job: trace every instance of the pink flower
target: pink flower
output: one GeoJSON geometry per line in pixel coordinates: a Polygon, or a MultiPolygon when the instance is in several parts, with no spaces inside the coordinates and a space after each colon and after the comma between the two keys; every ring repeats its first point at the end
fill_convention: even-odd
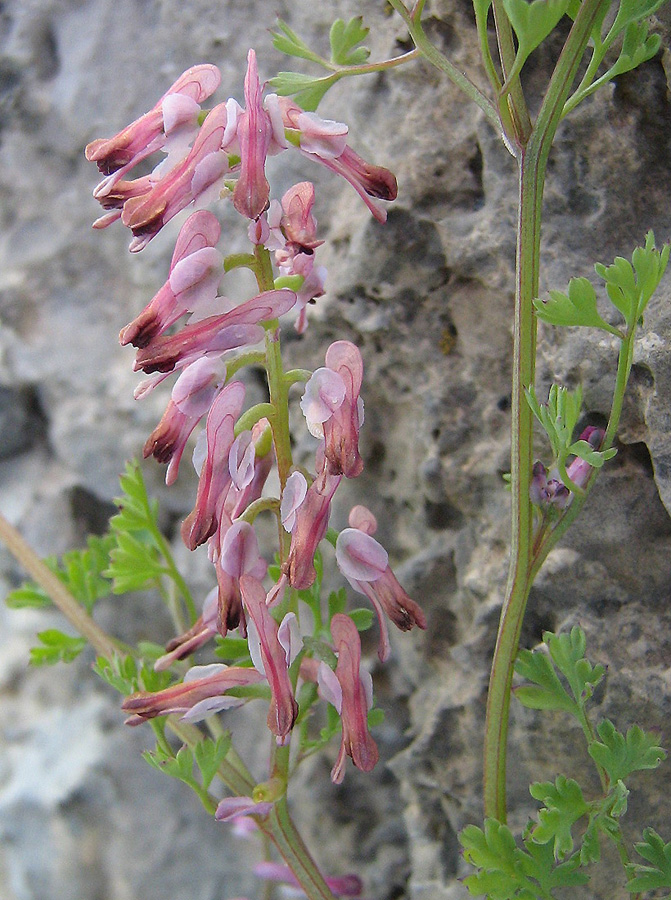
{"type": "MultiPolygon", "coordinates": [[[[262,861],[254,865],[254,873],[260,878],[271,881],[288,884],[294,887],[299,887],[299,882],[288,867],[284,864],[270,861],[262,861]]],[[[353,874],[337,877],[326,877],[325,880],[331,891],[337,897],[359,897],[363,889],[363,885],[360,878],[353,874]]]]}
{"type": "Polygon", "coordinates": [[[264,673],[270,686],[272,697],[267,720],[269,729],[276,735],[279,741],[283,741],[292,729],[298,713],[298,706],[294,698],[289,673],[289,667],[293,653],[299,649],[290,638],[288,625],[285,626],[285,635],[281,633],[280,628],[266,605],[266,593],[261,583],[251,575],[243,575],[240,579],[242,598],[250,620],[248,624],[250,653],[255,666],[264,673]]]}
{"type": "Polygon", "coordinates": [[[204,354],[220,354],[227,350],[257,342],[263,338],[264,331],[257,324],[279,317],[293,307],[296,301],[295,293],[287,289],[267,291],[242,303],[226,312],[187,324],[175,335],[162,335],[153,340],[150,345],[138,351],[134,365],[135,371],[142,370],[149,374],[156,372],[167,372],[188,365],[204,354]]]}
{"type": "Polygon", "coordinates": [[[184,542],[189,549],[193,549],[203,543],[216,531],[218,523],[217,508],[230,484],[230,472],[228,464],[228,455],[235,438],[234,429],[235,423],[241,412],[245,389],[241,382],[234,381],[227,385],[218,395],[212,405],[207,419],[206,430],[207,452],[200,475],[195,507],[183,523],[181,531],[184,542]]]}
{"type": "Polygon", "coordinates": [[[219,104],[209,112],[187,156],[168,173],[157,181],[146,194],[127,200],[123,207],[122,222],[133,232],[134,238],[130,245],[131,252],[136,252],[144,248],[166,223],[179,212],[204,194],[210,188],[218,182],[229,169],[228,156],[222,145],[227,122],[226,104],[219,104]]]}
{"type": "Polygon", "coordinates": [[[241,817],[254,816],[265,817],[272,809],[274,803],[265,801],[257,802],[253,801],[251,797],[229,797],[223,799],[219,804],[215,813],[215,820],[223,822],[229,822],[241,817]]]}
{"type": "Polygon", "coordinates": [[[225,366],[219,360],[202,357],[183,369],[173,388],[172,397],[161,420],[145,443],[143,454],[145,458],[152,455],[161,463],[168,463],[166,474],[166,485],[172,485],[177,477],[179,464],[188,439],[202,418],[208,411],[226,376],[225,366]]]}
{"type": "Polygon", "coordinates": [[[363,375],[363,362],[358,348],[349,341],[337,341],[328,348],[325,359],[326,367],[316,370],[307,383],[301,404],[310,432],[316,436],[323,436],[325,456],[328,462],[328,469],[331,474],[343,474],[349,478],[358,476],[364,467],[358,448],[359,429],[363,420],[363,402],[359,397],[363,375]]]}
{"type": "Polygon", "coordinates": [[[220,238],[221,227],[215,215],[202,209],[190,216],[180,230],[170,266],[168,280],[145,308],[140,315],[121,331],[119,338],[121,345],[132,344],[139,348],[145,347],[188,311],[192,311],[198,304],[211,302],[216,297],[218,285],[223,274],[223,258],[215,248],[220,238]]]}
{"type": "Polygon", "coordinates": [[[316,578],[316,571],[314,567],[314,555],[319,544],[326,533],[330,512],[330,504],[335,491],[340,483],[342,476],[329,474],[325,467],[309,487],[302,502],[295,511],[295,515],[291,531],[292,537],[289,553],[282,569],[292,587],[299,589],[310,587],[316,578]]]}
{"type": "Polygon", "coordinates": [[[244,86],[246,109],[238,118],[237,127],[237,137],[240,145],[241,167],[240,174],[233,193],[233,203],[238,212],[251,219],[256,219],[267,208],[269,201],[269,185],[265,175],[265,163],[273,132],[272,122],[262,103],[262,94],[255,53],[251,49],[248,54],[248,65],[244,86]]]}
{"type": "Polygon", "coordinates": [[[372,683],[370,675],[365,669],[361,669],[361,645],[357,628],[349,616],[338,613],[331,619],[331,632],[338,657],[335,673],[324,663],[320,664],[318,677],[321,695],[336,707],[342,719],[342,737],[340,751],[331,773],[332,780],[339,784],[344,778],[345,755],[349,756],[358,768],[367,772],[373,769],[378,760],[378,752],[376,744],[368,730],[367,715],[372,705],[372,683]]]}
{"type": "Polygon", "coordinates": [[[217,613],[217,588],[213,588],[206,597],[203,606],[203,611],[191,628],[182,634],[174,638],[166,644],[166,654],[160,657],[154,665],[155,671],[161,671],[171,668],[173,663],[190,655],[210,640],[217,631],[216,625],[217,613]]]}
{"type": "Polygon", "coordinates": [[[351,184],[364,201],[376,219],[381,222],[386,221],[386,211],[374,199],[390,201],[397,197],[397,184],[394,175],[387,169],[369,164],[355,153],[346,144],[348,130],[346,125],[323,119],[313,113],[306,112],[288,98],[280,98],[279,101],[285,127],[298,132],[301,151],[343,177],[351,184]]]}
{"type": "MultiPolygon", "coordinates": [[[[343,530],[338,537],[336,544],[336,561],[341,571],[354,589],[368,597],[376,610],[380,625],[380,643],[378,653],[380,660],[384,662],[388,657],[390,649],[385,613],[401,631],[408,631],[415,626],[426,629],[426,619],[423,612],[416,602],[412,600],[402,588],[389,565],[386,551],[369,533],[351,527],[343,530]]],[[[370,523],[357,512],[357,519],[369,527],[370,523]]]]}
{"type": "Polygon", "coordinates": [[[95,140],[86,147],[85,153],[87,160],[96,162],[101,173],[108,176],[115,172],[115,180],[106,179],[103,184],[110,189],[123,174],[143,159],[164,146],[167,136],[185,124],[196,126],[201,103],[215,92],[220,82],[220,72],[214,65],[198,65],[185,71],[150,111],[132,123],[112,138],[95,140]]]}
{"type": "Polygon", "coordinates": [[[132,714],[129,724],[136,724],[138,719],[145,720],[168,714],[182,714],[190,720],[194,721],[226,708],[240,704],[239,698],[225,696],[226,691],[231,688],[259,683],[264,678],[255,669],[214,664],[209,666],[199,666],[191,668],[184,677],[183,682],[157,692],[137,692],[126,698],[121,706],[123,710],[132,714]]]}

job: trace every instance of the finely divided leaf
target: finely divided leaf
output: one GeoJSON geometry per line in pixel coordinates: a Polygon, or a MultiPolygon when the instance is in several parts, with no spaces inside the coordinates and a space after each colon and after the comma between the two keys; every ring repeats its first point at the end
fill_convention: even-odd
{"type": "Polygon", "coordinates": [[[636,724],[629,728],[626,735],[622,735],[608,719],[604,719],[596,729],[601,741],[594,741],[589,747],[589,752],[595,762],[607,772],[611,782],[615,783],[626,778],[634,771],[656,768],[667,754],[658,744],[658,736],[645,732],[636,724]]]}
{"type": "Polygon", "coordinates": [[[631,866],[633,876],[627,884],[627,890],[632,893],[636,893],[663,888],[671,888],[671,843],[664,844],[662,839],[651,827],[643,830],[643,841],[634,845],[636,852],[652,865],[647,866],[636,863],[631,866]]]}
{"type": "Polygon", "coordinates": [[[517,0],[503,0],[503,5],[517,36],[519,45],[515,67],[518,70],[529,55],[553,30],[567,10],[568,0],[517,0]]]}
{"type": "Polygon", "coordinates": [[[333,84],[337,81],[339,76],[335,74],[324,76],[320,78],[299,73],[281,71],[267,82],[279,96],[293,96],[299,106],[308,111],[314,111],[325,94],[333,84]]]}
{"type": "Polygon", "coordinates": [[[653,15],[667,0],[620,0],[620,4],[617,15],[611,27],[610,33],[613,37],[625,30],[630,23],[634,23],[653,15]]]}
{"type": "Polygon", "coordinates": [[[42,645],[30,649],[30,663],[35,666],[52,665],[61,662],[71,662],[79,655],[86,645],[86,640],[80,637],[68,635],[56,629],[49,629],[36,634],[42,645]]]}
{"type": "Polygon", "coordinates": [[[548,632],[544,633],[543,637],[552,658],[557,667],[567,680],[577,703],[582,704],[591,697],[595,688],[603,678],[605,673],[604,667],[598,664],[594,666],[584,657],[586,642],[585,634],[579,626],[574,626],[569,634],[564,633],[559,635],[548,632]]]}
{"type": "Polygon", "coordinates": [[[568,293],[564,294],[556,290],[550,290],[548,300],[535,299],[534,304],[538,318],[551,324],[562,326],[588,326],[595,327],[620,336],[619,332],[603,320],[597,311],[596,294],[594,287],[587,278],[571,278],[568,287],[568,293]]]}
{"type": "Polygon", "coordinates": [[[539,823],[532,831],[533,840],[543,844],[553,841],[554,857],[559,860],[564,858],[572,852],[574,844],[572,834],[572,828],[576,822],[589,812],[589,807],[584,798],[579,783],[560,774],[554,782],[541,782],[532,784],[529,789],[532,796],[545,805],[538,813],[539,823]]]}
{"type": "Polygon", "coordinates": [[[331,27],[330,32],[331,58],[333,63],[337,65],[360,65],[368,59],[370,51],[366,46],[358,47],[367,36],[369,32],[369,28],[363,25],[363,16],[357,16],[346,22],[338,18],[331,27]]]}
{"type": "Polygon", "coordinates": [[[523,685],[514,689],[515,696],[524,706],[535,709],[561,709],[572,714],[577,713],[576,705],[570,697],[563,686],[550,659],[543,648],[532,651],[526,650],[520,651],[515,662],[515,670],[518,675],[533,683],[534,686],[523,685]]]}
{"type": "Polygon", "coordinates": [[[321,58],[311,50],[307,44],[283,20],[278,19],[276,31],[271,31],[273,42],[273,46],[279,51],[290,56],[306,59],[314,62],[321,63],[321,58]]]}
{"type": "Polygon", "coordinates": [[[224,760],[231,746],[231,737],[229,733],[225,733],[218,738],[216,742],[208,738],[196,744],[194,750],[195,761],[201,773],[203,787],[207,790],[209,787],[221,764],[224,760]]]}

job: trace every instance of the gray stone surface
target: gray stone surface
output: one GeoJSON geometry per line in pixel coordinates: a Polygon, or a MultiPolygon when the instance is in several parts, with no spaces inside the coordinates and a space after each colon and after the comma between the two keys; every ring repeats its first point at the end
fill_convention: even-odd
{"type": "MultiPolygon", "coordinates": [[[[337,336],[356,340],[366,360],[365,474],[342,491],[333,521],[342,526],[350,503],[364,499],[381,520],[381,535],[406,586],[428,613],[428,632],[395,637],[392,661],[377,666],[373,636],[365,649],[387,721],[376,734],[383,761],[370,777],[349,769],[343,787],[333,787],[327,776],[333,758],[313,760],[295,788],[297,816],[326,871],[360,871],[373,899],[462,900],[464,867],[455,838],[460,826],[480,818],[481,742],[487,673],[506,573],[508,499],[500,475],[508,469],[509,393],[516,187],[514,163],[478,113],[430,67],[419,65],[339,86],[324,103],[324,113],[349,122],[354,148],[397,172],[401,193],[385,227],[373,222],[352,191],[293,157],[275,166],[277,194],[298,178],[314,178],[319,188],[317,216],[328,238],[329,292],[313,311],[307,336],[286,335],[287,357],[306,367],[321,365],[325,348],[337,336]]],[[[75,546],[105,519],[125,460],[137,454],[166,402],[165,389],[140,404],[132,400],[131,353],[117,346],[116,335],[163,282],[176,231],[169,228],[137,257],[126,255],[127,235],[119,228],[93,233],[95,171],[82,157],[87,141],[113,132],[147,109],[185,67],[206,60],[223,70],[219,99],[240,94],[247,47],[256,46],[264,78],[287,64],[270,47],[271,14],[278,13],[310,40],[324,42],[330,21],[362,11],[353,0],[236,3],[210,0],[6,0],[0,14],[0,508],[44,555],[75,546]]],[[[54,614],[8,612],[0,605],[0,896],[9,900],[219,900],[256,892],[248,849],[205,816],[187,789],[149,769],[139,756],[150,737],[123,727],[117,697],[90,674],[88,657],[65,669],[27,670],[26,659],[35,632],[58,623],[54,614]]],[[[625,728],[634,718],[669,742],[671,487],[671,292],[668,276],[645,317],[622,423],[618,456],[603,474],[578,525],[550,558],[533,591],[523,642],[533,647],[544,628],[585,627],[592,656],[609,666],[598,709],[625,728]]],[[[661,240],[669,238],[670,155],[668,51],[586,103],[561,128],[548,173],[541,288],[563,288],[571,275],[591,275],[593,262],[627,254],[652,226],[661,240]]],[[[527,784],[565,771],[589,773],[579,737],[562,718],[516,709],[511,736],[511,822],[521,828],[532,810],[527,784]]],[[[542,328],[540,337],[539,390],[556,381],[584,386],[586,421],[601,422],[608,411],[615,368],[614,344],[592,333],[542,328]]],[[[469,4],[428,0],[431,35],[459,66],[472,68],[476,50],[469,4]]],[[[639,777],[626,828],[632,840],[650,823],[671,840],[668,765],[652,778],[639,777]]],[[[169,626],[154,600],[103,602],[100,619],[127,638],[166,636],[169,626]]],[[[166,491],[156,465],[144,467],[172,526],[191,507],[195,482],[185,466],[178,485],[166,491]]],[[[397,52],[408,34],[378,1],[366,4],[375,57],[397,52]]],[[[585,900],[620,900],[626,896],[615,866],[607,865],[585,900]]],[[[551,64],[552,46],[530,66],[529,89],[538,92],[551,64]]],[[[196,585],[205,590],[207,566],[177,548],[196,585]]],[[[17,567],[2,550],[0,568],[7,588],[21,579],[17,567]]],[[[232,215],[222,211],[232,250],[245,245],[232,215]]],[[[299,438],[298,454],[311,452],[299,438]]]]}

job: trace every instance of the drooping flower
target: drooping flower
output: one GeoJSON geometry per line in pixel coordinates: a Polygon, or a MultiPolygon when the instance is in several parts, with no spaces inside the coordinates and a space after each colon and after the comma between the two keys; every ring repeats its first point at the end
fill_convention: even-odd
{"type": "Polygon", "coordinates": [[[181,533],[186,546],[192,550],[204,542],[216,531],[218,523],[217,508],[224,497],[231,480],[228,462],[228,454],[235,439],[234,426],[241,412],[245,389],[241,382],[233,381],[224,388],[216,397],[209,411],[206,427],[206,455],[200,474],[196,502],[193,510],[185,520],[182,526],[181,533]]]}
{"type": "Polygon", "coordinates": [[[262,818],[266,816],[271,810],[273,806],[272,802],[265,801],[255,802],[251,797],[241,796],[239,797],[228,797],[223,799],[219,804],[215,813],[215,817],[216,821],[225,822],[230,822],[240,817],[257,816],[262,818]]]}
{"type": "Polygon", "coordinates": [[[346,179],[355,189],[378,221],[386,222],[386,210],[374,200],[392,201],[397,197],[397,184],[394,175],[387,169],[367,163],[347,145],[348,128],[344,124],[322,119],[314,113],[304,111],[290,99],[282,97],[279,101],[285,126],[298,134],[300,150],[315,161],[319,162],[346,179]]]}
{"type": "Polygon", "coordinates": [[[282,569],[292,587],[300,590],[312,586],[316,577],[316,571],[314,567],[314,557],[318,546],[325,534],[328,524],[331,500],[343,476],[329,474],[324,465],[323,470],[319,473],[308,489],[302,502],[295,511],[291,532],[292,536],[289,552],[282,569]]]}
{"type": "MultiPolygon", "coordinates": [[[[378,652],[380,660],[384,662],[388,657],[390,649],[385,615],[402,631],[407,631],[416,626],[425,630],[427,622],[423,612],[416,602],[409,597],[400,584],[389,565],[386,551],[372,536],[370,531],[361,530],[357,527],[348,527],[339,534],[336,544],[336,560],[339,568],[354,589],[368,597],[377,612],[380,626],[380,642],[378,652]]],[[[355,507],[356,515],[353,520],[369,529],[372,522],[361,515],[361,507],[355,507]]]]}
{"type": "Polygon", "coordinates": [[[272,697],[267,719],[269,729],[282,743],[292,729],[298,713],[298,706],[295,700],[289,676],[289,667],[293,656],[299,649],[290,636],[290,626],[286,624],[283,635],[266,604],[266,592],[261,583],[251,575],[244,575],[239,579],[243,601],[249,616],[248,624],[250,653],[255,666],[263,672],[270,686],[272,697]]]}
{"type": "Polygon", "coordinates": [[[216,296],[218,285],[223,274],[223,259],[220,253],[215,249],[220,237],[221,227],[215,216],[207,210],[200,210],[189,217],[180,230],[170,266],[168,280],[141,313],[121,331],[119,338],[121,345],[132,344],[139,349],[145,347],[186,313],[195,309],[199,302],[208,303],[216,296]]]}
{"type": "MultiPolygon", "coordinates": [[[[300,889],[299,882],[288,866],[281,863],[270,861],[262,861],[254,865],[254,873],[259,877],[266,880],[286,884],[300,889]]],[[[325,881],[335,897],[359,897],[363,889],[363,885],[360,878],[352,873],[344,876],[325,876],[325,881]]]]}
{"type": "Polygon", "coordinates": [[[180,635],[170,640],[166,645],[166,653],[158,659],[154,665],[155,671],[162,671],[170,668],[174,663],[190,655],[210,640],[217,631],[216,625],[217,615],[217,588],[215,587],[207,595],[203,604],[203,611],[191,628],[180,635]]]}
{"type": "Polygon", "coordinates": [[[208,113],[187,156],[169,172],[154,183],[148,192],[138,197],[131,198],[123,204],[122,221],[132,232],[134,236],[129,248],[133,253],[143,249],[168,221],[194,201],[202,197],[208,189],[216,185],[229,170],[228,153],[221,149],[227,122],[226,104],[219,104],[208,113]]]}
{"type": "Polygon", "coordinates": [[[318,676],[320,691],[323,697],[335,706],[342,719],[342,735],[340,751],[331,773],[332,780],[339,784],[344,777],[346,755],[350,757],[357,768],[367,772],[373,769],[379,758],[377,747],[368,729],[367,716],[372,704],[372,681],[369,673],[361,667],[361,645],[357,628],[349,616],[337,612],[332,618],[330,628],[338,658],[335,672],[322,662],[319,667],[318,676]]]}
{"type": "Polygon", "coordinates": [[[221,76],[216,66],[203,64],[191,68],[182,74],[150,111],[133,122],[112,138],[95,140],[87,145],[85,152],[87,160],[96,162],[101,173],[107,176],[114,174],[115,178],[106,178],[97,191],[109,191],[125,173],[151,154],[164,147],[167,137],[186,125],[195,128],[201,103],[213,94],[219,85],[221,76]]]}

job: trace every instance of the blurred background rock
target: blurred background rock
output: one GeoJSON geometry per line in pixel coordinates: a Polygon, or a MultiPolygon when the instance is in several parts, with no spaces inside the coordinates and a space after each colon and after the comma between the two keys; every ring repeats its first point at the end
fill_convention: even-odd
{"type": "MultiPolygon", "coordinates": [[[[316,367],[332,339],[346,337],[360,345],[366,366],[365,474],[343,491],[332,521],[342,527],[350,504],[365,501],[379,518],[381,536],[405,585],[428,613],[427,633],[397,636],[391,663],[378,667],[373,634],[366,648],[386,722],[376,733],[383,760],[370,777],[349,769],[342,787],[327,780],[332,758],[313,759],[294,791],[294,806],[319,863],[334,874],[357,870],[371,900],[465,898],[456,832],[481,816],[481,746],[486,682],[506,570],[508,499],[501,476],[507,471],[516,186],[514,162],[475,109],[435,71],[420,63],[341,84],[328,95],[320,112],[349,123],[353,148],[397,173],[400,191],[386,226],[376,224],[350,189],[294,156],[272,161],[274,194],[305,178],[315,180],[329,284],[302,339],[287,329],[285,343],[291,362],[316,367]]],[[[268,29],[277,13],[313,44],[326,48],[329,24],[363,12],[354,0],[248,0],[4,0],[0,13],[0,508],[42,554],[62,552],[104,528],[125,460],[137,455],[167,401],[167,388],[136,404],[131,352],[117,345],[116,335],[164,282],[177,228],[176,222],[133,259],[125,252],[129,237],[119,226],[93,233],[95,171],[82,154],[90,139],[111,134],[148,109],[182,71],[197,62],[216,63],[224,76],[216,100],[241,96],[247,48],[256,47],[263,79],[290,65],[272,49],[268,29]]],[[[118,697],[90,672],[90,654],[67,668],[27,669],[28,650],[36,631],[59,624],[56,613],[9,612],[0,604],[0,896],[11,900],[219,900],[256,892],[248,850],[204,814],[189,789],[151,770],[139,757],[150,735],[123,727],[118,697]]],[[[624,728],[634,719],[669,743],[671,538],[671,291],[668,276],[645,314],[615,460],[607,466],[579,523],[550,558],[533,592],[523,642],[533,647],[544,630],[583,625],[592,656],[610,668],[599,708],[624,728]]],[[[671,148],[667,51],[585,103],[560,129],[547,176],[541,287],[563,289],[570,275],[591,275],[593,262],[628,254],[652,227],[660,241],[670,238],[671,148]]],[[[563,718],[512,709],[511,823],[522,828],[533,808],[526,786],[562,771],[591,778],[580,736],[563,718]]],[[[584,386],[585,423],[602,423],[609,410],[617,348],[599,332],[541,329],[538,393],[555,381],[584,386]]],[[[191,559],[178,542],[178,523],[192,505],[196,481],[184,465],[177,486],[166,491],[159,466],[150,461],[143,469],[198,596],[204,596],[212,574],[201,554],[191,559]]],[[[427,0],[428,33],[459,67],[478,72],[471,6],[466,0],[427,0]]],[[[154,597],[103,600],[97,616],[128,639],[165,639],[170,623],[154,597]]],[[[639,776],[624,829],[631,840],[649,823],[671,840],[668,764],[652,777],[639,776]]],[[[409,49],[408,33],[382,0],[369,0],[364,9],[374,59],[409,49]]],[[[528,63],[527,88],[537,98],[559,46],[552,40],[528,63]]],[[[585,900],[626,898],[617,867],[606,865],[585,900]]],[[[222,203],[221,214],[229,252],[245,246],[244,230],[222,203]]],[[[0,577],[8,590],[23,578],[6,551],[0,549],[0,577]]]]}

